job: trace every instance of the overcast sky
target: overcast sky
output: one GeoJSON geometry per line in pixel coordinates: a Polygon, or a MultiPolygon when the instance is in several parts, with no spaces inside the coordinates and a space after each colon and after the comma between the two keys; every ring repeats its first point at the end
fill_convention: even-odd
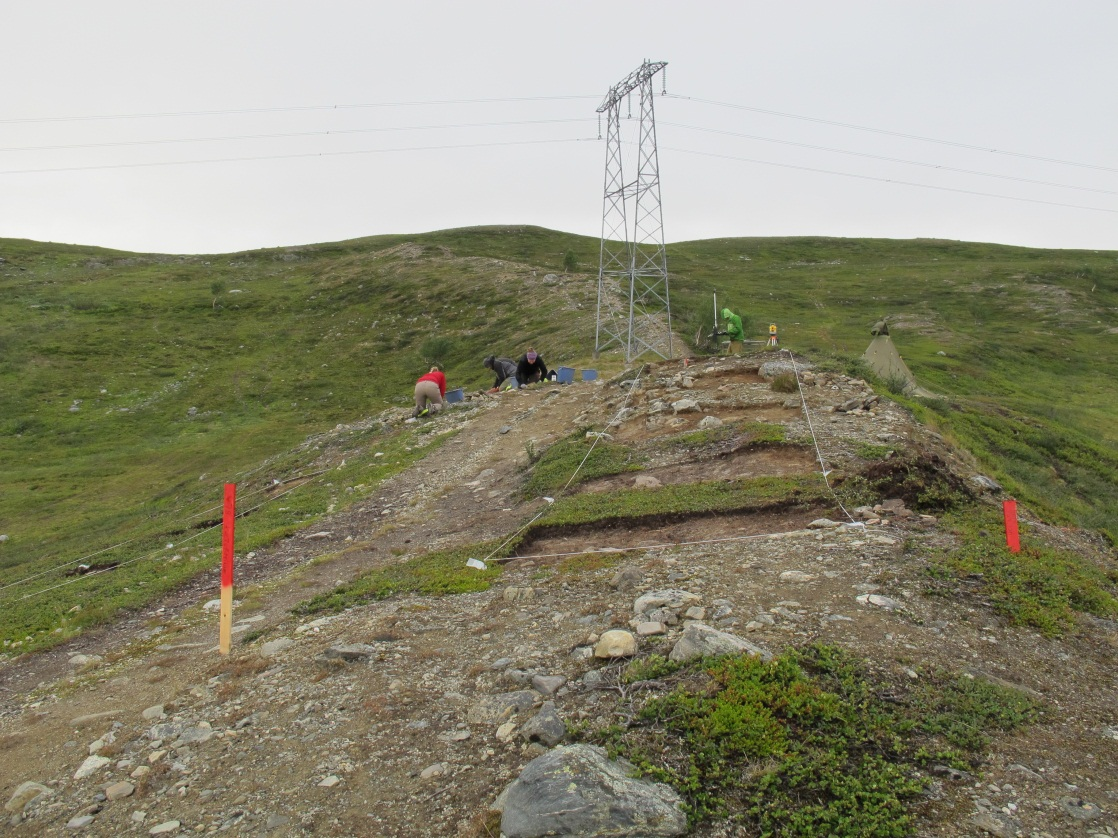
{"type": "Polygon", "coordinates": [[[647,59],[667,61],[666,97],[655,97],[665,234],[669,241],[730,236],[804,235],[949,238],[1043,247],[1118,249],[1117,2],[993,0],[757,2],[396,2],[14,1],[0,5],[0,236],[174,253],[210,253],[485,224],[530,224],[600,236],[605,152],[595,111],[607,89],[647,59]]]}

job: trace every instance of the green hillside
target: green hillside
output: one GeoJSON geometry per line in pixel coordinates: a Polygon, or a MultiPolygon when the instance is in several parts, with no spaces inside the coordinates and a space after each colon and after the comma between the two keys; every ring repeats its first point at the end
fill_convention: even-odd
{"type": "MultiPolygon", "coordinates": [[[[0,239],[0,534],[0,606],[30,610],[37,631],[69,630],[96,616],[83,592],[97,583],[102,609],[139,603],[213,562],[216,540],[197,526],[215,518],[223,481],[259,488],[264,479],[300,473],[314,458],[314,447],[296,448],[309,436],[410,402],[411,384],[433,359],[444,363],[451,386],[482,387],[490,383],[480,359],[491,352],[514,355],[532,342],[552,365],[589,363],[593,346],[597,240],[528,227],[492,227],[212,256],[151,255],[0,239]],[[13,585],[28,575],[127,542],[91,562],[124,561],[182,539],[196,536],[194,554],[153,569],[75,582],[28,605],[22,595],[68,579],[48,574],[32,585],[13,585]],[[568,252],[577,260],[575,273],[562,272],[568,252]]],[[[1097,529],[1118,541],[1118,362],[1118,253],[1043,250],[953,242],[798,238],[717,240],[672,244],[668,253],[676,331],[692,337],[710,332],[712,297],[746,315],[757,338],[775,321],[784,346],[849,367],[867,346],[871,323],[887,314],[897,345],[922,385],[944,397],[912,405],[923,418],[973,452],[982,467],[1037,512],[1058,523],[1097,529]]],[[[353,467],[366,485],[420,454],[414,437],[366,427],[352,434],[353,467]],[[390,456],[373,462],[372,439],[390,456]]],[[[345,499],[321,487],[249,527],[249,545],[282,535],[345,499]]]]}

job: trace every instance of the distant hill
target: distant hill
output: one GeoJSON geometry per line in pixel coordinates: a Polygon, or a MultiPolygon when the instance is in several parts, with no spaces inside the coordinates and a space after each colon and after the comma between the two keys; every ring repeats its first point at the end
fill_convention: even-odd
{"type": "MultiPolygon", "coordinates": [[[[453,386],[488,387],[481,359],[488,353],[516,355],[532,343],[551,365],[583,365],[592,359],[598,240],[531,227],[475,228],[208,256],[137,254],[87,247],[0,239],[0,535],[0,586],[122,543],[154,550],[183,536],[182,515],[212,522],[222,483],[301,466],[297,445],[311,435],[410,401],[411,384],[432,360],[443,363],[453,386]],[[562,270],[568,252],[575,255],[576,271],[562,270]]],[[[712,295],[744,316],[758,340],[776,322],[783,345],[859,374],[872,322],[888,316],[894,341],[919,381],[944,399],[907,403],[920,417],[974,453],[981,467],[1037,511],[1057,522],[1099,530],[1118,542],[1118,252],[1040,250],[959,242],[785,238],[709,240],[671,245],[668,252],[675,331],[701,341],[712,328],[712,295]]],[[[151,592],[191,574],[186,567],[149,581],[151,592]]],[[[147,594],[122,590],[120,603],[141,602],[147,594]]],[[[50,607],[68,611],[74,599],[61,598],[50,607]]],[[[618,358],[599,361],[620,370],[618,358]]]]}

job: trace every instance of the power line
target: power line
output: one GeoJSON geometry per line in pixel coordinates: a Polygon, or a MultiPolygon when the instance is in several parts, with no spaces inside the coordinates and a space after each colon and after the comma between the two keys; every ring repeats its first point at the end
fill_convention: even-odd
{"type": "Polygon", "coordinates": [[[947,192],[1068,208],[1108,213],[1118,213],[1118,209],[1113,209],[1080,205],[1037,199],[1026,198],[986,192],[926,184],[902,180],[865,175],[776,162],[679,148],[665,148],[665,150],[694,155],[755,164],[871,181],[909,186],[947,192]]]}
{"type": "Polygon", "coordinates": [[[942,171],[959,173],[1045,186],[1111,195],[1118,195],[1118,191],[1092,188],[1038,180],[954,167],[938,164],[823,146],[742,133],[662,121],[661,124],[694,131],[754,140],[845,155],[934,169],[942,171]]]}
{"type": "Polygon", "coordinates": [[[519,146],[579,142],[598,142],[596,137],[536,140],[421,146],[387,149],[374,149],[343,151],[295,153],[290,154],[230,157],[224,158],[135,163],[11,170],[0,170],[0,175],[12,175],[119,169],[146,168],[165,166],[186,165],[323,157],[344,156],[420,151],[426,151],[519,146]]]}
{"type": "Polygon", "coordinates": [[[400,107],[486,104],[520,102],[576,100],[599,98],[592,95],[560,95],[554,96],[478,98],[474,99],[424,100],[370,103],[287,106],[206,110],[194,111],[170,111],[121,114],[45,117],[2,119],[0,124],[36,124],[60,122],[97,121],[228,115],[350,110],[400,107]]]}
{"type": "Polygon", "coordinates": [[[188,143],[310,137],[407,131],[440,130],[487,127],[498,127],[557,124],[583,122],[593,122],[593,118],[570,118],[564,119],[530,120],[495,122],[366,128],[240,135],[226,135],[206,137],[178,138],[37,146],[0,147],[0,152],[46,151],[173,144],[188,143]]]}
{"type": "Polygon", "coordinates": [[[663,94],[668,97],[733,109],[754,112],[769,115],[896,137],[1001,155],[1110,172],[1118,172],[1118,168],[1047,157],[948,140],[843,122],[743,105],[674,94],[663,94]]]}

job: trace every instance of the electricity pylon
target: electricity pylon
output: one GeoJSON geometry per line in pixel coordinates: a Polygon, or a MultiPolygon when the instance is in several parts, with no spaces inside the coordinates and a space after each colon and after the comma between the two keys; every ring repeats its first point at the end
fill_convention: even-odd
{"type": "Polygon", "coordinates": [[[666,359],[673,355],[670,306],[658,167],[652,83],[652,77],[666,66],[666,62],[646,62],[609,90],[596,112],[607,114],[606,157],[602,231],[599,274],[595,355],[615,344],[624,347],[627,363],[649,351],[666,359]],[[639,91],[639,120],[635,177],[626,183],[622,166],[621,103],[628,100],[630,119],[632,92],[639,91]]]}

